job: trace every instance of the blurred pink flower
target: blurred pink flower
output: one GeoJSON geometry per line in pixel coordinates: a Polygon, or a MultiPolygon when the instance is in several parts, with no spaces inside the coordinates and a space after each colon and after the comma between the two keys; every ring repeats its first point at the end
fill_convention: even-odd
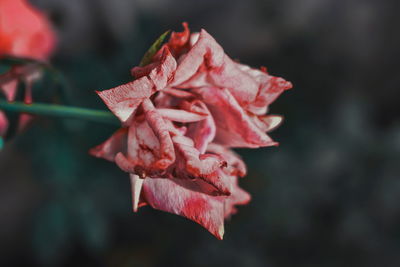
{"type": "Polygon", "coordinates": [[[47,18],[40,12],[34,8],[25,0],[0,0],[0,56],[7,55],[18,57],[22,57],[31,58],[39,60],[46,60],[54,49],[55,39],[53,32],[47,18]]]}
{"type": "MultiPolygon", "coordinates": [[[[0,58],[7,56],[26,58],[42,61],[46,61],[55,47],[55,38],[50,25],[46,17],[24,0],[0,0],[0,58]]],[[[9,72],[0,75],[0,90],[5,96],[8,101],[14,101],[19,81],[23,81],[26,85],[24,102],[28,103],[32,103],[31,86],[34,80],[41,76],[37,65],[33,64],[27,64],[25,65],[16,65],[9,72]]],[[[8,122],[3,113],[0,112],[0,135],[5,135],[8,126],[8,122]]],[[[20,129],[24,126],[28,120],[28,115],[22,113],[20,121],[20,129]]]]}
{"type": "Polygon", "coordinates": [[[279,78],[271,76],[264,70],[257,70],[235,62],[226,55],[220,45],[204,30],[199,33],[190,34],[187,24],[183,23],[185,30],[179,33],[172,33],[169,41],[156,54],[150,64],[142,67],[135,67],[130,71],[136,79],[126,84],[98,93],[110,110],[121,120],[123,127],[104,143],[91,150],[91,154],[114,162],[123,170],[130,173],[132,187],[134,212],[140,207],[147,204],[156,209],[180,215],[199,223],[221,240],[224,232],[224,219],[236,212],[235,205],[249,203],[250,195],[238,187],[238,178],[246,174],[245,164],[229,147],[256,147],[277,145],[266,133],[277,127],[281,120],[281,116],[265,115],[269,105],[285,90],[291,88],[291,83],[279,78]]]}

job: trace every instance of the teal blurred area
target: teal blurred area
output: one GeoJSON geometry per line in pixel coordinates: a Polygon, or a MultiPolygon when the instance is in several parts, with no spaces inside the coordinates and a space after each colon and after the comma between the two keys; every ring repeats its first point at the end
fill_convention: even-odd
{"type": "MultiPolygon", "coordinates": [[[[400,19],[397,13],[400,7],[397,0],[374,1],[342,0],[250,0],[246,1],[144,0],[133,1],[121,0],[32,0],[33,4],[45,11],[50,17],[59,36],[59,46],[52,63],[65,77],[63,102],[82,107],[106,109],[93,91],[110,88],[128,81],[130,68],[137,65],[150,44],[166,29],[181,30],[181,21],[187,21],[194,32],[204,28],[213,35],[231,57],[253,66],[267,66],[270,73],[286,78],[294,84],[294,89],[286,92],[271,106],[271,113],[285,115],[285,123],[271,135],[281,143],[279,147],[254,150],[238,150],[248,165],[249,175],[241,181],[243,187],[252,194],[253,201],[226,223],[225,241],[219,241],[199,226],[183,218],[144,207],[136,214],[132,213],[129,178],[113,164],[90,156],[87,150],[103,141],[116,129],[111,126],[79,121],[36,118],[25,132],[6,143],[0,154],[0,266],[249,266],[256,267],[307,266],[397,266],[400,261],[400,95],[400,36],[397,32],[400,19]]],[[[34,97],[47,100],[45,93],[59,88],[50,78],[34,86],[34,97]]]]}

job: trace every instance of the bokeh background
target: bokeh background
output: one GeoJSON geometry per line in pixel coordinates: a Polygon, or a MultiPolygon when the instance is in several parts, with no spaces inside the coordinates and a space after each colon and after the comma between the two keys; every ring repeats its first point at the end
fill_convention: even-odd
{"type": "MultiPolygon", "coordinates": [[[[138,63],[143,54],[158,35],[168,29],[180,30],[182,21],[188,21],[192,30],[207,29],[232,57],[253,66],[266,65],[272,74],[284,77],[294,83],[294,89],[286,92],[271,107],[271,112],[285,115],[285,123],[271,135],[281,143],[280,147],[238,151],[249,165],[249,173],[241,185],[252,194],[254,200],[227,223],[225,241],[218,241],[200,226],[180,217],[143,207],[137,215],[131,212],[129,178],[113,164],[89,156],[87,150],[108,137],[116,129],[110,126],[73,120],[38,119],[24,134],[11,140],[0,154],[0,266],[245,266],[368,266],[399,266],[400,257],[400,37],[398,33],[400,1],[394,0],[282,0],[278,1],[248,0],[219,1],[215,0],[31,0],[33,4],[48,14],[59,37],[59,47],[52,61],[54,66],[64,74],[64,101],[72,105],[105,109],[94,91],[113,87],[129,80],[129,69],[138,63]]],[[[34,88],[38,99],[42,91],[61,86],[45,80],[34,88]]]]}

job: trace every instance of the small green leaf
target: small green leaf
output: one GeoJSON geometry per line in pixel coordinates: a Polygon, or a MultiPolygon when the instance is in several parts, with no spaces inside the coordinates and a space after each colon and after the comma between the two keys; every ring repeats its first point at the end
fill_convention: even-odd
{"type": "Polygon", "coordinates": [[[2,150],[4,145],[4,141],[2,137],[0,135],[0,152],[2,150]]]}
{"type": "Polygon", "coordinates": [[[164,32],[151,46],[144,55],[139,65],[141,67],[146,65],[150,63],[152,59],[152,58],[157,52],[160,48],[163,42],[167,36],[170,32],[170,30],[164,32]]]}

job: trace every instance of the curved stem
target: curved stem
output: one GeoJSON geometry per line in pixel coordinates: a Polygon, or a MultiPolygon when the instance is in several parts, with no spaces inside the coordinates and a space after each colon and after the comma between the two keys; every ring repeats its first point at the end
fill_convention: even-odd
{"type": "Polygon", "coordinates": [[[116,117],[110,112],[106,111],[83,108],[66,106],[51,104],[44,104],[38,103],[30,104],[26,104],[22,102],[8,102],[4,100],[0,100],[0,109],[5,111],[12,112],[22,112],[35,115],[42,115],[63,118],[68,118],[86,120],[90,121],[106,123],[116,125],[120,125],[120,123],[116,117]]]}

